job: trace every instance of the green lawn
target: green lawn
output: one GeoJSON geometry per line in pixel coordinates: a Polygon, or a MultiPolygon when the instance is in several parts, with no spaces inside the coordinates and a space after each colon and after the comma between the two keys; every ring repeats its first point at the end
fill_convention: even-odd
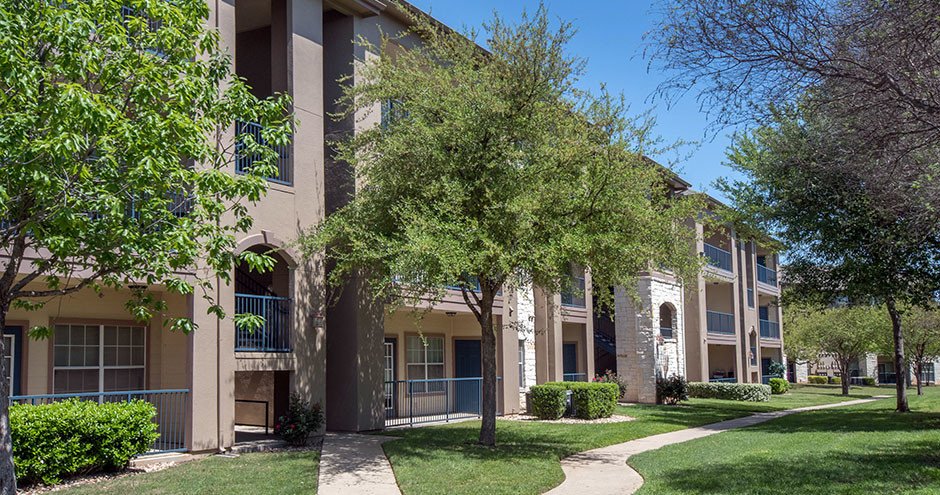
{"type": "Polygon", "coordinates": [[[894,399],[889,399],[861,405],[796,414],[761,424],[659,449],[632,457],[628,462],[644,476],[645,484],[638,494],[787,494],[880,494],[885,493],[940,494],[940,389],[929,387],[923,397],[911,396],[910,403],[915,412],[910,414],[893,413],[894,399]]]}
{"type": "MultiPolygon", "coordinates": [[[[617,413],[637,417],[635,422],[579,425],[505,421],[499,421],[497,428],[497,447],[493,449],[476,446],[479,428],[479,421],[385,432],[403,438],[383,445],[405,495],[448,493],[538,494],[559,484],[563,479],[559,459],[578,452],[643,437],[743,416],[755,411],[782,409],[843,401],[838,388],[824,386],[795,388],[790,395],[773,397],[769,403],[746,403],[716,400],[691,400],[688,407],[668,407],[641,405],[618,407],[617,413]]],[[[850,399],[870,396],[876,393],[891,393],[883,389],[854,387],[850,399]]]]}
{"type": "Polygon", "coordinates": [[[211,456],[160,471],[133,475],[109,481],[70,488],[58,493],[77,494],[126,494],[130,493],[151,494],[228,494],[236,493],[251,494],[316,494],[320,451],[297,451],[293,452],[243,454],[237,458],[226,458],[211,456]]]}

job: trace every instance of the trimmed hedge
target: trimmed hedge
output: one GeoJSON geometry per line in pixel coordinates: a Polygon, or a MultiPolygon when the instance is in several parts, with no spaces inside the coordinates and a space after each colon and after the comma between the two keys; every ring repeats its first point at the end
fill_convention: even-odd
{"type": "Polygon", "coordinates": [[[689,399],[688,390],[688,383],[684,377],[675,375],[668,378],[658,378],[656,384],[657,402],[666,405],[676,405],[681,401],[685,401],[689,399]]]}
{"type": "Polygon", "coordinates": [[[618,385],[614,383],[580,382],[550,382],[545,385],[563,387],[572,392],[571,398],[572,402],[572,415],[579,418],[589,420],[612,416],[619,398],[620,390],[618,385]]]}
{"type": "Polygon", "coordinates": [[[689,393],[689,397],[758,402],[769,401],[771,394],[771,387],[767,385],[752,383],[696,382],[688,383],[689,393]]]}
{"type": "Polygon", "coordinates": [[[14,454],[14,465],[17,478],[27,484],[40,481],[47,484],[54,484],[69,476],[97,472],[111,472],[124,469],[133,456],[147,452],[159,435],[156,424],[151,419],[157,414],[154,405],[141,401],[102,403],[71,399],[66,401],[41,405],[15,404],[10,406],[9,416],[14,454]]]}
{"type": "Polygon", "coordinates": [[[790,389],[790,385],[788,381],[784,379],[780,378],[771,378],[769,381],[769,386],[770,384],[772,394],[777,395],[786,393],[790,389]]]}
{"type": "Polygon", "coordinates": [[[829,383],[834,384],[841,384],[841,377],[829,377],[829,383]]]}
{"type": "Polygon", "coordinates": [[[807,377],[810,384],[828,384],[830,379],[826,376],[819,376],[811,375],[807,377]]]}
{"type": "Polygon", "coordinates": [[[556,383],[545,383],[547,384],[531,386],[529,390],[529,395],[527,404],[529,413],[543,420],[552,420],[561,418],[566,410],[566,406],[567,390],[564,386],[560,386],[556,383]]]}
{"type": "Polygon", "coordinates": [[[859,377],[862,381],[864,385],[869,386],[875,386],[876,382],[875,378],[866,376],[862,377],[859,377]]]}

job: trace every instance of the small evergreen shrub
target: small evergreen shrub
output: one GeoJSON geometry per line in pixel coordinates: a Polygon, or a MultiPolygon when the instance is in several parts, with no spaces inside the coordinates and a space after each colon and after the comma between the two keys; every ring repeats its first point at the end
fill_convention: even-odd
{"type": "Polygon", "coordinates": [[[618,400],[623,400],[627,391],[627,385],[625,380],[610,370],[606,370],[603,375],[596,375],[593,381],[596,383],[613,383],[618,385],[619,391],[618,400]]]}
{"type": "Polygon", "coordinates": [[[544,420],[553,420],[561,418],[564,414],[566,409],[567,388],[556,383],[548,383],[541,385],[536,385],[529,388],[529,396],[527,404],[530,414],[544,420]]]}
{"type": "Polygon", "coordinates": [[[864,385],[869,386],[875,386],[876,382],[875,378],[866,376],[862,377],[859,377],[862,381],[864,385]]]}
{"type": "Polygon", "coordinates": [[[693,382],[688,384],[689,396],[695,398],[717,399],[743,401],[758,402],[769,401],[771,394],[771,386],[754,383],[732,383],[710,382],[693,382]]]}
{"type": "Polygon", "coordinates": [[[772,394],[777,395],[786,393],[789,390],[790,386],[789,382],[784,379],[780,378],[771,378],[769,381],[769,386],[770,384],[772,394]]]}
{"type": "Polygon", "coordinates": [[[841,384],[841,377],[829,377],[829,383],[832,384],[841,384]]]}
{"type": "Polygon", "coordinates": [[[685,378],[681,376],[672,376],[668,378],[658,378],[656,386],[657,394],[657,402],[666,405],[675,405],[682,401],[688,400],[689,396],[689,385],[685,378]]]}
{"type": "Polygon", "coordinates": [[[64,401],[40,405],[11,404],[9,414],[16,477],[25,484],[36,483],[55,484],[70,476],[98,472],[112,472],[126,468],[131,457],[147,452],[158,437],[157,426],[151,419],[157,414],[153,404],[141,401],[99,403],[91,400],[72,399],[64,401]]]}
{"type": "Polygon", "coordinates": [[[768,367],[768,374],[773,375],[777,375],[781,377],[785,377],[786,373],[786,368],[780,363],[772,359],[771,359],[770,363],[768,367]]]}
{"type": "Polygon", "coordinates": [[[827,376],[819,376],[811,375],[807,377],[810,384],[825,384],[829,383],[828,378],[827,376]]]}
{"type": "Polygon", "coordinates": [[[590,420],[606,417],[610,417],[613,413],[619,397],[619,386],[613,383],[557,382],[550,382],[545,384],[571,390],[572,410],[572,415],[579,418],[590,420]]]}
{"type": "Polygon", "coordinates": [[[291,394],[287,412],[279,418],[275,426],[275,432],[286,442],[292,445],[305,445],[310,435],[316,433],[321,427],[323,423],[323,415],[322,408],[319,403],[312,405],[297,394],[291,394]]]}

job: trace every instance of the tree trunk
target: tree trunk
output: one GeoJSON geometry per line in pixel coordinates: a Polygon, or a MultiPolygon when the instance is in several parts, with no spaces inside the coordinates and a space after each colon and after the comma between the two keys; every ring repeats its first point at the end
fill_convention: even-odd
{"type": "Polygon", "coordinates": [[[493,313],[492,308],[496,290],[491,287],[490,281],[481,279],[481,294],[478,318],[481,327],[482,365],[483,374],[482,379],[482,420],[479,438],[479,444],[485,446],[495,446],[497,397],[497,346],[496,337],[493,326],[493,313]]]}
{"type": "Polygon", "coordinates": [[[916,368],[915,374],[916,372],[917,386],[917,394],[918,396],[922,395],[922,388],[923,366],[923,360],[916,360],[916,368]]]}
{"type": "MultiPolygon", "coordinates": [[[[0,495],[15,495],[17,490],[17,484],[14,470],[12,442],[9,419],[9,405],[10,385],[8,381],[2,377],[7,375],[5,360],[0,360],[4,364],[0,364],[0,368],[4,373],[0,377],[0,495]]],[[[4,328],[7,314],[10,304],[4,296],[0,301],[0,329],[4,328]]],[[[4,351],[4,341],[0,338],[0,357],[4,351]]]]}
{"type": "Polygon", "coordinates": [[[841,383],[842,395],[849,395],[849,389],[850,377],[849,366],[848,361],[844,360],[840,360],[840,372],[841,376],[840,381],[841,383]]]}
{"type": "MultiPolygon", "coordinates": [[[[892,322],[894,345],[894,359],[895,369],[898,374],[904,373],[909,375],[907,366],[905,362],[903,335],[901,329],[901,316],[897,309],[893,299],[887,299],[886,304],[892,322]]],[[[908,401],[904,376],[896,376],[896,412],[910,412],[908,401]]]]}

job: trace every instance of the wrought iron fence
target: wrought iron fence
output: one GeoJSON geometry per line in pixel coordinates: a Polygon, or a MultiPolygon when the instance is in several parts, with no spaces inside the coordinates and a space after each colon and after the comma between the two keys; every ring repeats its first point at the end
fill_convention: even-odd
{"type": "MultiPolygon", "coordinates": [[[[418,380],[394,380],[385,382],[385,426],[412,426],[416,424],[432,422],[447,422],[459,419],[473,418],[482,416],[482,377],[418,380]]],[[[497,415],[502,414],[502,395],[497,390],[497,415]]],[[[501,388],[501,378],[497,378],[497,389],[501,388]]]]}

